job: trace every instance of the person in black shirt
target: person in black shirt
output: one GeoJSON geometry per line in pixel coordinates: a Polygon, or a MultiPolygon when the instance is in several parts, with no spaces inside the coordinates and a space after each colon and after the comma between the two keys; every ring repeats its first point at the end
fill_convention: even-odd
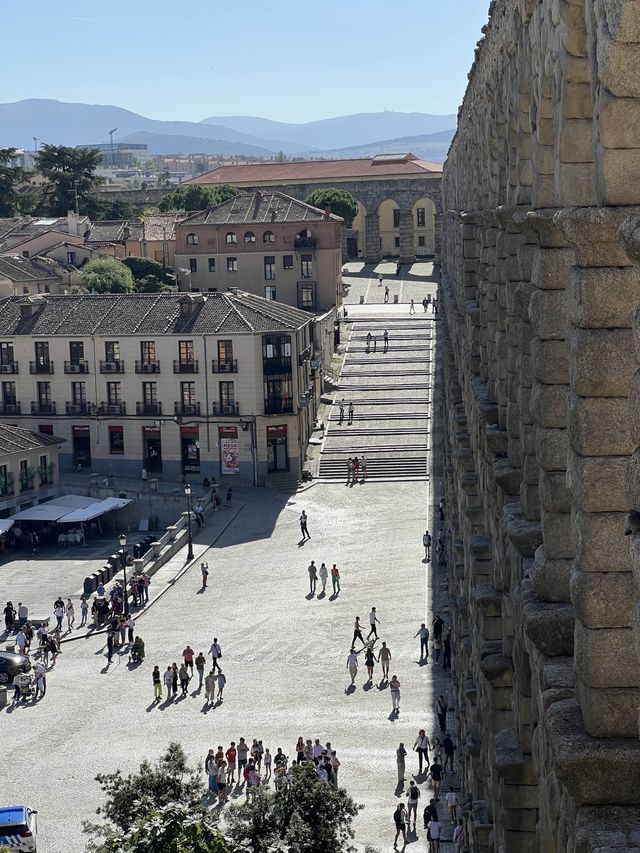
{"type": "Polygon", "coordinates": [[[429,821],[438,819],[438,814],[436,804],[436,800],[432,798],[429,803],[425,808],[423,814],[424,827],[427,828],[429,821]]]}
{"type": "Polygon", "coordinates": [[[433,632],[433,639],[441,639],[444,627],[444,623],[442,619],[439,614],[436,614],[432,624],[433,632]]]}
{"type": "Polygon", "coordinates": [[[442,765],[438,762],[437,756],[430,768],[430,774],[433,782],[435,798],[436,802],[439,801],[439,796],[443,770],[442,765]]]}

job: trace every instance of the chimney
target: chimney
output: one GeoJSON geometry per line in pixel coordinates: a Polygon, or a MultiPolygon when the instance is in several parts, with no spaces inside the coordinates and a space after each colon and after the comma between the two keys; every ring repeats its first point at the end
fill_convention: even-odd
{"type": "Polygon", "coordinates": [[[74,236],[80,236],[80,228],[79,217],[77,213],[73,210],[69,210],[67,214],[67,220],[68,234],[74,236]]]}

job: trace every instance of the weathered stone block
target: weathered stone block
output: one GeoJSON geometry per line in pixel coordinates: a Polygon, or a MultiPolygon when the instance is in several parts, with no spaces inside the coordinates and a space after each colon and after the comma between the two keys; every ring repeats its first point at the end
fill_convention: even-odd
{"type": "Polygon", "coordinates": [[[593,108],[591,90],[590,86],[585,83],[566,83],[562,92],[562,114],[563,118],[574,119],[590,119],[592,116],[593,108]]]}
{"type": "Polygon", "coordinates": [[[636,688],[640,686],[640,669],[638,665],[633,642],[633,633],[630,627],[593,629],[588,628],[579,620],[581,614],[576,613],[577,618],[575,626],[575,645],[576,673],[587,686],[597,688],[636,688]]]}
{"type": "Polygon", "coordinates": [[[634,580],[631,573],[623,572],[582,572],[576,564],[571,574],[571,600],[581,621],[585,627],[592,629],[624,627],[631,627],[633,620],[636,592],[634,580]]]}
{"type": "Polygon", "coordinates": [[[552,249],[539,249],[534,258],[531,283],[537,288],[547,290],[563,290],[565,286],[566,276],[574,260],[574,254],[572,249],[564,248],[556,248],[552,249]]]}
{"type": "Polygon", "coordinates": [[[640,269],[635,267],[619,268],[587,268],[574,266],[568,274],[569,311],[570,317],[574,325],[585,328],[631,328],[633,324],[633,314],[640,300],[640,269]]]}
{"type": "MultiPolygon", "coordinates": [[[[640,191],[634,180],[629,180],[629,175],[640,175],[640,149],[612,149],[599,147],[597,162],[599,202],[603,205],[630,205],[640,203],[640,191]]],[[[640,50],[637,55],[640,59],[640,50]]]]}
{"type": "Polygon", "coordinates": [[[523,581],[522,588],[522,614],[524,631],[535,648],[543,654],[551,657],[572,655],[574,647],[574,625],[575,615],[573,606],[569,604],[545,602],[535,596],[529,583],[523,581]]]}
{"type": "Polygon", "coordinates": [[[562,163],[581,164],[589,163],[594,160],[593,139],[593,129],[591,120],[563,120],[560,126],[558,136],[558,152],[562,163]]]}
{"type": "Polygon", "coordinates": [[[567,481],[577,507],[588,513],[611,512],[624,512],[627,508],[627,501],[624,487],[629,457],[583,457],[571,450],[568,455],[567,474],[567,481]]]}
{"type": "Polygon", "coordinates": [[[570,602],[570,580],[572,559],[550,559],[545,556],[544,546],[537,549],[533,566],[530,572],[530,576],[535,594],[543,601],[558,602],[570,602]]]}
{"type": "Polygon", "coordinates": [[[598,330],[587,330],[574,328],[569,337],[569,371],[571,383],[577,395],[588,397],[626,397],[630,381],[635,369],[631,331],[624,329],[598,330]]]}
{"type": "Polygon", "coordinates": [[[624,535],[627,512],[612,512],[596,513],[584,512],[574,506],[572,512],[576,563],[582,571],[607,572],[619,571],[626,572],[631,571],[631,562],[628,539],[624,535]]]}
{"type": "Polygon", "coordinates": [[[597,103],[597,125],[600,144],[606,148],[614,149],[627,148],[637,148],[638,142],[636,130],[640,121],[640,101],[633,98],[612,97],[606,90],[602,90],[597,103]]]}
{"type": "Polygon", "coordinates": [[[570,394],[568,407],[571,445],[575,451],[584,456],[626,456],[633,452],[634,445],[630,432],[628,404],[626,398],[614,397],[581,397],[570,394]]]}
{"type": "Polygon", "coordinates": [[[571,559],[574,555],[573,533],[570,513],[559,513],[543,511],[541,515],[541,520],[544,542],[545,552],[548,558],[555,559],[571,559]]]}
{"type": "Polygon", "coordinates": [[[628,462],[628,467],[626,473],[626,495],[627,507],[633,509],[640,511],[640,447],[634,451],[628,462]]]}
{"type": "Polygon", "coordinates": [[[576,687],[576,697],[581,705],[585,729],[591,736],[601,738],[637,738],[637,711],[640,700],[640,691],[636,688],[626,688],[604,689],[589,687],[578,677],[576,687]]]}
{"type": "Polygon", "coordinates": [[[537,427],[535,432],[536,438],[536,454],[540,468],[549,471],[564,470],[566,467],[566,460],[569,447],[569,438],[567,429],[552,429],[537,427]]]}
{"type": "Polygon", "coordinates": [[[565,472],[549,472],[541,470],[539,473],[539,486],[541,506],[545,510],[551,513],[569,513],[571,508],[571,497],[567,489],[565,472]]]}
{"type": "Polygon", "coordinates": [[[597,204],[596,181],[596,163],[556,163],[555,193],[557,206],[569,207],[574,206],[579,207],[597,204]]]}
{"type": "Polygon", "coordinates": [[[565,290],[549,290],[533,289],[529,305],[529,318],[535,334],[542,340],[564,340],[567,335],[567,296],[565,290]]]}
{"type": "Polygon", "coordinates": [[[634,43],[628,43],[613,40],[608,31],[605,21],[601,19],[598,26],[597,55],[598,70],[601,83],[611,94],[618,97],[633,98],[640,98],[640,46],[634,43]]]}
{"type": "Polygon", "coordinates": [[[530,402],[530,408],[537,425],[546,428],[563,428],[567,426],[568,385],[547,385],[537,382],[533,384],[530,402]]]}

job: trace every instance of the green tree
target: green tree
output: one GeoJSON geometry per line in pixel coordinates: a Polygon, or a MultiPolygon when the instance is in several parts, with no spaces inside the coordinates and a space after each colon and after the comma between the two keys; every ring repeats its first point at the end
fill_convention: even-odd
{"type": "Polygon", "coordinates": [[[180,186],[163,198],[160,203],[159,208],[161,212],[176,210],[196,211],[202,210],[225,201],[236,196],[239,192],[238,188],[226,184],[214,187],[198,184],[180,186]]]}
{"type": "Polygon", "coordinates": [[[139,280],[150,276],[155,277],[161,281],[165,281],[165,269],[161,263],[153,259],[145,257],[138,257],[133,256],[123,259],[122,263],[130,269],[135,280],[139,280]]]}
{"type": "Polygon", "coordinates": [[[17,183],[24,179],[24,170],[14,163],[18,155],[16,148],[0,148],[0,216],[7,217],[13,216],[20,211],[20,198],[15,189],[17,183]]]}
{"type": "Polygon", "coordinates": [[[268,788],[258,788],[251,798],[240,804],[232,804],[225,813],[228,838],[241,849],[255,853],[271,853],[275,851],[290,853],[346,853],[355,849],[351,843],[354,836],[352,824],[354,818],[362,807],[356,804],[346,791],[319,779],[314,766],[304,764],[293,768],[291,783],[277,787],[275,792],[268,788]]]}
{"type": "Polygon", "coordinates": [[[80,211],[85,213],[90,203],[91,193],[103,180],[94,173],[103,159],[99,150],[87,148],[76,148],[44,144],[35,156],[36,168],[49,182],[49,186],[45,190],[45,203],[52,215],[62,215],[75,208],[76,192],[80,211]]]}
{"type": "Polygon", "coordinates": [[[346,227],[351,227],[353,220],[358,212],[358,205],[354,196],[347,191],[335,188],[323,188],[314,191],[305,199],[306,203],[323,210],[327,207],[330,207],[332,213],[343,218],[345,222],[346,227]]]}
{"type": "Polygon", "coordinates": [[[134,290],[134,280],[131,270],[120,261],[112,258],[104,258],[91,261],[82,268],[81,274],[84,286],[90,293],[126,293],[134,290]]]}

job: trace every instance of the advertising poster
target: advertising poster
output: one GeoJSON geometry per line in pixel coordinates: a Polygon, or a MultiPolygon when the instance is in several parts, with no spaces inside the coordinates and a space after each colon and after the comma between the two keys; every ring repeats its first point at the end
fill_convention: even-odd
{"type": "Polygon", "coordinates": [[[220,438],[221,446],[222,468],[222,474],[238,474],[240,471],[240,466],[238,442],[237,438],[220,438]]]}

